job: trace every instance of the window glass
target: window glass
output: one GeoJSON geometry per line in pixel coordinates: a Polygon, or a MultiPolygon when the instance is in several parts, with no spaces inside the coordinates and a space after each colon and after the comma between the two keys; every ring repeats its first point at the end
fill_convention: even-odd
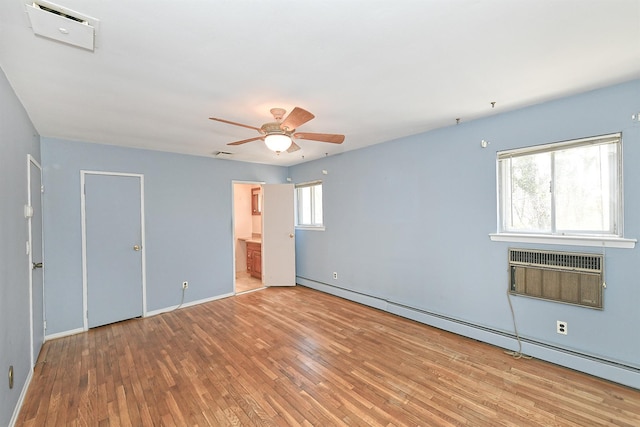
{"type": "Polygon", "coordinates": [[[615,222],[611,212],[615,209],[616,176],[616,145],[608,144],[606,145],[592,146],[559,151],[555,156],[556,168],[556,226],[559,231],[570,232],[576,230],[592,231],[596,233],[615,233],[615,222]]]}
{"type": "Polygon", "coordinates": [[[523,156],[506,160],[503,166],[506,177],[505,205],[506,211],[505,228],[511,231],[534,231],[551,232],[551,194],[549,190],[551,173],[550,168],[549,153],[534,156],[523,156]]]}
{"type": "Polygon", "coordinates": [[[621,235],[622,214],[621,167],[621,134],[616,134],[499,153],[498,161],[500,232],[514,232],[571,235],[621,235]]]}
{"type": "Polygon", "coordinates": [[[298,215],[298,220],[299,224],[311,224],[311,187],[303,187],[298,189],[298,204],[299,208],[298,215]]]}
{"type": "Polygon", "coordinates": [[[321,225],[323,221],[323,216],[322,189],[322,185],[317,185],[310,188],[313,188],[313,219],[312,223],[316,224],[321,225]]]}
{"type": "Polygon", "coordinates": [[[323,223],[322,182],[313,182],[311,183],[300,184],[296,186],[297,210],[297,226],[322,227],[323,223]]]}

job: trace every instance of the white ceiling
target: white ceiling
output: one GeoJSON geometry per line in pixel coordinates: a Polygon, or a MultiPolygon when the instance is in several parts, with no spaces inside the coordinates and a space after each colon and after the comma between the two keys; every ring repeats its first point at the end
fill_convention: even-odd
{"type": "Polygon", "coordinates": [[[57,4],[100,20],[94,53],[34,35],[25,12],[25,0],[1,0],[0,5],[0,64],[41,136],[208,156],[217,151],[231,152],[236,160],[283,165],[294,164],[454,124],[456,118],[466,121],[640,77],[640,0],[276,0],[125,0],[52,0],[57,4]],[[207,120],[211,115],[258,127],[272,119],[268,109],[280,106],[290,111],[296,105],[313,112],[317,118],[300,127],[299,131],[346,134],[343,145],[300,140],[301,151],[278,155],[268,150],[260,140],[232,148],[225,143],[259,135],[253,130],[207,120]]]}

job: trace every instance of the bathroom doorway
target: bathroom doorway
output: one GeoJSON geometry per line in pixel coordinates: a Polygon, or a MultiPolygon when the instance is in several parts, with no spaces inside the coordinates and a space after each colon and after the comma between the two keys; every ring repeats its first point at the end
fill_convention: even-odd
{"type": "Polygon", "coordinates": [[[262,277],[262,205],[261,182],[233,182],[234,212],[234,248],[235,270],[234,293],[239,294],[264,288],[262,277]]]}

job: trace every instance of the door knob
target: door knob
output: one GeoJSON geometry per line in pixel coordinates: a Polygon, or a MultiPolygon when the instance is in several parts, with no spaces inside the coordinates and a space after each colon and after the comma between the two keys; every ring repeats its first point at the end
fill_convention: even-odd
{"type": "Polygon", "coordinates": [[[35,263],[37,262],[32,262],[32,269],[34,270],[38,268],[43,268],[43,263],[41,262],[35,263]]]}
{"type": "Polygon", "coordinates": [[[293,238],[294,236],[293,232],[292,234],[291,232],[289,235],[290,238],[293,238]]]}
{"type": "Polygon", "coordinates": [[[141,247],[138,245],[134,245],[133,248],[134,251],[140,251],[141,247]]]}

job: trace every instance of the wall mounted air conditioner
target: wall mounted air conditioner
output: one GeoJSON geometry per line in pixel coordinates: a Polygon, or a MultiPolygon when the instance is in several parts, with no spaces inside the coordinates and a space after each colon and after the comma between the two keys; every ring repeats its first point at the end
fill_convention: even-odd
{"type": "Polygon", "coordinates": [[[509,248],[509,292],[513,294],[594,308],[603,309],[604,269],[604,258],[601,254],[561,252],[509,248]]]}

